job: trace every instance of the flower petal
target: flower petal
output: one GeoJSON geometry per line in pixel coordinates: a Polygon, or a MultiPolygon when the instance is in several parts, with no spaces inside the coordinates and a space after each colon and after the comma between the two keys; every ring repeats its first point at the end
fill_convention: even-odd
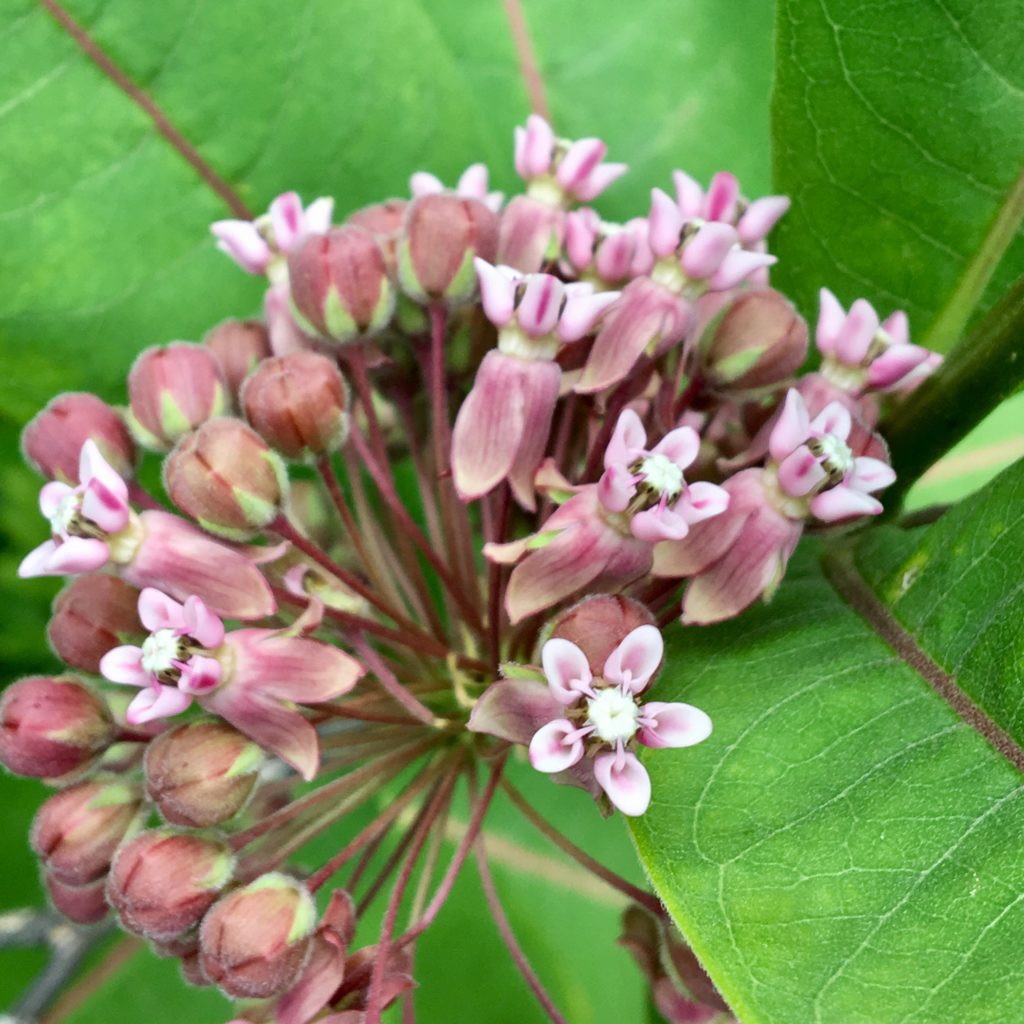
{"type": "Polygon", "coordinates": [[[565,296],[565,285],[554,276],[547,274],[530,274],[525,279],[525,288],[516,310],[517,323],[526,333],[534,337],[542,337],[552,332],[558,323],[562,302],[565,296]]]}
{"type": "Polygon", "coordinates": [[[614,806],[627,816],[638,816],[643,814],[649,806],[651,795],[651,787],[649,774],[633,753],[626,753],[620,757],[617,753],[609,753],[596,758],[594,762],[594,776],[614,806]]]}
{"type": "Polygon", "coordinates": [[[330,229],[334,206],[334,199],[330,197],[319,197],[311,203],[304,211],[304,235],[325,234],[330,229]]]}
{"type": "Polygon", "coordinates": [[[261,274],[265,272],[270,258],[270,248],[252,222],[239,220],[223,220],[211,224],[210,230],[217,239],[217,247],[227,254],[244,270],[253,274],[261,274]]]}
{"type": "Polygon", "coordinates": [[[604,468],[628,465],[641,455],[646,454],[646,431],[638,414],[632,408],[626,408],[620,414],[604,455],[604,468]]]}
{"type": "Polygon", "coordinates": [[[810,426],[808,411],[804,400],[798,391],[792,388],[787,391],[785,402],[777,421],[772,429],[769,440],[769,450],[773,459],[782,460],[808,438],[810,426]]]}
{"type": "Polygon", "coordinates": [[[778,481],[783,490],[794,497],[802,497],[807,495],[817,486],[826,480],[827,474],[806,445],[800,445],[797,449],[783,459],[778,468],[778,481]]]}
{"type": "Polygon", "coordinates": [[[815,434],[822,435],[828,434],[842,441],[846,441],[852,428],[852,419],[849,409],[842,403],[838,401],[832,401],[810,422],[810,431],[815,434]]]}
{"type": "Polygon", "coordinates": [[[740,218],[736,226],[741,242],[744,246],[749,246],[761,241],[768,235],[779,220],[788,210],[791,204],[789,197],[779,195],[762,197],[752,202],[740,218]]]}
{"type": "Polygon", "coordinates": [[[176,688],[157,684],[153,686],[148,686],[141,690],[128,706],[125,716],[127,722],[132,725],[139,725],[157,719],[172,717],[186,710],[192,704],[192,697],[176,688]]]}
{"type": "Polygon", "coordinates": [[[140,592],[138,607],[140,619],[148,631],[153,632],[164,629],[184,629],[186,625],[183,606],[156,588],[146,587],[140,592]]]}
{"type": "Polygon", "coordinates": [[[81,509],[84,517],[94,522],[105,532],[109,534],[117,533],[128,525],[130,514],[130,507],[128,503],[124,483],[118,478],[119,487],[112,489],[100,477],[93,477],[83,488],[81,509]]]}
{"type": "Polygon", "coordinates": [[[709,186],[705,199],[705,216],[708,220],[730,222],[734,219],[739,195],[739,184],[735,175],[729,172],[721,171],[714,175],[709,186]]]}
{"type": "Polygon", "coordinates": [[[197,595],[192,595],[186,600],[183,611],[183,623],[189,635],[193,637],[204,647],[211,649],[220,645],[224,638],[224,627],[219,617],[207,608],[204,602],[197,595]]]}
{"type": "Polygon", "coordinates": [[[863,362],[873,339],[879,328],[879,318],[872,305],[864,299],[858,299],[852,305],[844,323],[835,340],[835,354],[840,361],[848,365],[857,366],[863,362]]]}
{"type": "Polygon", "coordinates": [[[697,457],[700,447],[700,437],[692,427],[682,426],[671,431],[652,449],[652,453],[664,455],[682,469],[686,469],[697,457]]]}
{"type": "Polygon", "coordinates": [[[689,175],[682,171],[676,170],[672,174],[678,206],[686,219],[693,219],[701,216],[703,211],[704,193],[699,183],[689,175]]]}
{"type": "Polygon", "coordinates": [[[527,119],[526,128],[521,137],[522,146],[517,148],[516,169],[523,178],[531,178],[547,173],[550,167],[555,144],[554,133],[547,121],[539,115],[532,114],[527,119]]]}
{"type": "Polygon", "coordinates": [[[511,321],[515,306],[515,279],[507,269],[494,266],[481,258],[475,257],[474,264],[477,274],[482,304],[488,319],[497,326],[504,326],[511,321]]]}
{"type": "Polygon", "coordinates": [[[474,705],[467,727],[470,731],[486,733],[514,743],[527,744],[542,726],[560,717],[564,712],[564,705],[553,698],[550,687],[537,680],[516,678],[502,679],[488,687],[474,705]]]}
{"type": "Polygon", "coordinates": [[[51,539],[44,542],[24,556],[18,568],[18,577],[23,578],[31,578],[55,574],[49,568],[51,560],[58,546],[56,542],[51,539]]]}
{"type": "Polygon", "coordinates": [[[551,638],[544,644],[541,655],[542,665],[552,695],[561,705],[569,705],[577,702],[583,694],[589,690],[593,676],[584,652],[575,644],[565,638],[551,638]]]}
{"type": "Polygon", "coordinates": [[[603,667],[603,675],[606,680],[625,686],[631,693],[638,694],[645,689],[661,663],[664,653],[664,642],[660,631],[653,625],[642,625],[631,631],[610,654],[603,667]]]}
{"type": "Polygon", "coordinates": [[[567,344],[580,340],[593,332],[603,313],[618,300],[621,294],[615,290],[593,294],[573,294],[568,297],[558,322],[557,331],[558,337],[567,344]]]}
{"type": "Polygon", "coordinates": [[[539,729],[531,739],[529,747],[529,756],[531,764],[536,770],[548,773],[560,772],[573,766],[582,758],[584,747],[583,740],[577,737],[566,743],[566,737],[577,732],[576,725],[565,719],[557,719],[539,729]]]}
{"type": "Polygon", "coordinates": [[[270,204],[269,211],[275,245],[283,252],[290,252],[303,236],[303,208],[300,198],[296,192],[290,191],[277,196],[270,204]]]}
{"type": "Polygon", "coordinates": [[[698,481],[688,485],[684,498],[675,506],[675,511],[683,516],[690,526],[723,513],[728,509],[731,499],[729,492],[723,487],[704,481],[698,481]]]}
{"type": "Polygon", "coordinates": [[[98,539],[90,538],[72,537],[57,546],[48,560],[47,574],[75,574],[92,571],[101,568],[109,559],[109,549],[106,543],[98,539]]]}
{"type": "Polygon", "coordinates": [[[178,684],[179,688],[184,692],[197,696],[211,691],[219,685],[223,670],[219,661],[215,658],[198,655],[194,655],[187,663],[178,684]]]}
{"type": "Polygon", "coordinates": [[[672,254],[679,245],[685,218],[677,203],[672,200],[663,190],[655,188],[651,190],[651,205],[649,217],[649,246],[657,257],[663,258],[672,254]]]}
{"type": "Polygon", "coordinates": [[[816,346],[823,355],[834,355],[836,350],[836,341],[845,321],[845,313],[836,296],[827,288],[821,288],[819,294],[820,310],[816,328],[816,346]]]}
{"type": "Polygon", "coordinates": [[[678,702],[648,702],[641,707],[641,718],[653,723],[643,726],[638,734],[638,741],[652,748],[677,748],[695,745],[708,738],[712,731],[712,721],[705,712],[689,704],[678,702]]]}
{"type": "Polygon", "coordinates": [[[846,485],[860,491],[873,492],[889,486],[896,480],[896,473],[889,464],[881,460],[861,455],[854,460],[854,470],[845,482],[846,485]]]}
{"type": "Polygon", "coordinates": [[[60,481],[51,481],[41,488],[39,496],[39,507],[42,514],[46,519],[50,519],[57,511],[60,504],[65,498],[74,493],[74,488],[60,481]]]}
{"type": "Polygon", "coordinates": [[[640,540],[653,544],[661,542],[682,540],[689,533],[689,525],[685,517],[665,504],[660,504],[635,514],[630,521],[630,529],[633,536],[640,540]]]}
{"type": "Polygon", "coordinates": [[[871,496],[863,492],[841,484],[815,496],[810,503],[810,509],[813,515],[824,522],[834,522],[864,515],[878,515],[884,510],[882,504],[871,496]]]}
{"type": "Polygon", "coordinates": [[[681,256],[681,265],[687,276],[693,279],[709,278],[721,265],[727,254],[738,243],[738,236],[731,226],[717,222],[707,222],[701,226],[683,248],[681,256]]]}
{"type": "Polygon", "coordinates": [[[152,685],[155,681],[151,675],[142,668],[142,648],[131,645],[124,645],[113,648],[101,657],[99,665],[100,674],[110,682],[141,687],[152,685]]]}

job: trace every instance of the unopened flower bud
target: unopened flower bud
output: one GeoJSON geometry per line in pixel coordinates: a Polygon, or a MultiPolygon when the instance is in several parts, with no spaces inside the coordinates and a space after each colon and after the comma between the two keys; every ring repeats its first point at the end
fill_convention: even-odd
{"type": "Polygon", "coordinates": [[[70,677],[30,676],[8,687],[0,700],[0,762],[16,774],[45,779],[57,779],[89,764],[109,745],[115,735],[115,725],[103,699],[86,685],[70,677]]]}
{"type": "Polygon", "coordinates": [[[212,983],[206,976],[202,969],[199,951],[196,949],[185,954],[180,957],[181,976],[187,984],[196,987],[209,987],[212,983]]]}
{"type": "Polygon", "coordinates": [[[306,459],[326,454],[340,447],[348,435],[350,417],[346,383],[333,359],[313,352],[294,352],[288,355],[265,360],[246,381],[242,395],[242,404],[247,420],[268,444],[289,459],[306,459]]]}
{"type": "Polygon", "coordinates": [[[53,606],[53,613],[47,629],[49,639],[57,655],[70,666],[97,675],[101,657],[113,648],[146,635],[137,611],[139,591],[118,577],[107,574],[95,573],[76,577],[58,594],[53,606]]]}
{"type": "Polygon", "coordinates": [[[655,624],[655,618],[645,605],[623,595],[601,595],[585,598],[556,618],[545,638],[560,638],[570,641],[582,650],[591,666],[602,667],[612,652],[638,626],[655,624]]]}
{"type": "Polygon", "coordinates": [[[107,888],[108,901],[117,910],[125,929],[160,942],[169,942],[197,925],[232,876],[233,858],[226,844],[215,838],[165,829],[157,829],[141,833],[119,849],[112,865],[107,888]]]}
{"type": "Polygon", "coordinates": [[[123,477],[133,477],[138,457],[137,449],[125,423],[116,411],[96,396],[88,393],[66,393],[56,397],[27,424],[22,433],[21,442],[24,456],[42,475],[74,485],[79,483],[79,469],[81,450],[86,441],[93,440],[108,463],[123,477]]]}
{"type": "Polygon", "coordinates": [[[267,526],[276,516],[287,494],[287,474],[281,459],[254,430],[238,419],[220,418],[205,423],[194,433],[183,439],[164,464],[165,485],[172,501],[208,531],[232,539],[245,539],[267,526]]]}
{"type": "Polygon", "coordinates": [[[136,359],[128,378],[130,409],[128,416],[129,424],[138,441],[146,447],[158,451],[166,451],[182,437],[206,421],[224,413],[228,403],[227,389],[219,361],[211,349],[181,341],[166,346],[147,349],[136,359]]]}
{"type": "Polygon", "coordinates": [[[712,388],[743,391],[770,387],[790,377],[802,364],[807,354],[808,342],[808,325],[781,294],[769,287],[745,292],[728,304],[711,325],[702,348],[703,372],[712,388]]]}
{"type": "Polygon", "coordinates": [[[565,230],[565,211],[529,196],[515,196],[501,213],[496,263],[508,266],[525,273],[536,273],[546,264],[556,260],[560,252],[565,230]]]}
{"type": "Polygon", "coordinates": [[[76,784],[53,795],[40,806],[33,823],[30,844],[50,874],[64,884],[81,886],[101,878],[106,874],[116,850],[137,820],[143,797],[142,789],[138,785],[111,779],[94,779],[76,784]]]}
{"type": "Polygon", "coordinates": [[[231,819],[245,804],[254,789],[263,755],[259,747],[227,724],[219,721],[199,721],[184,724],[158,737],[149,744],[145,757],[146,790],[166,821],[176,825],[199,828],[212,826],[231,819]]]}
{"type": "Polygon", "coordinates": [[[297,880],[281,873],[271,872],[260,877],[250,884],[223,897],[204,918],[200,929],[201,963],[205,975],[226,993],[236,998],[267,998],[280,994],[297,982],[312,951],[312,940],[317,918],[315,903],[307,888],[297,880]]]}
{"type": "Polygon", "coordinates": [[[258,320],[239,320],[231,319],[217,326],[206,335],[203,342],[215,355],[219,363],[231,396],[237,397],[243,381],[263,359],[271,354],[270,340],[266,326],[258,320]]]}
{"type": "Polygon", "coordinates": [[[300,326],[309,333],[344,343],[380,330],[390,319],[394,307],[395,297],[382,250],[371,233],[361,228],[347,225],[307,239],[289,258],[289,274],[293,308],[300,326]]]}
{"type": "Polygon", "coordinates": [[[62,914],[73,922],[84,925],[97,923],[107,916],[110,909],[105,896],[105,877],[83,886],[68,885],[49,873],[44,873],[44,883],[52,904],[62,914]]]}
{"type": "Polygon", "coordinates": [[[404,291],[419,302],[444,301],[451,305],[463,304],[476,293],[477,283],[473,259],[478,256],[490,262],[495,258],[499,218],[479,200],[443,194],[419,197],[409,206],[398,248],[398,273],[404,291]]]}
{"type": "Polygon", "coordinates": [[[358,210],[349,216],[347,224],[364,229],[373,235],[380,247],[390,276],[394,277],[396,272],[397,258],[396,252],[398,239],[409,203],[403,199],[393,199],[358,210]]]}

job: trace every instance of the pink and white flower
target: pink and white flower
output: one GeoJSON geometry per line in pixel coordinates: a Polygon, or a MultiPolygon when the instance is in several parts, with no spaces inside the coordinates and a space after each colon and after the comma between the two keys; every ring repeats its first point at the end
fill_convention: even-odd
{"type": "Polygon", "coordinates": [[[762,242],[778,221],[789,210],[790,202],[787,196],[775,195],[748,201],[741,196],[738,180],[730,172],[719,172],[714,175],[706,191],[689,175],[677,170],[673,175],[677,205],[683,217],[688,221],[714,221],[735,225],[741,244],[745,247],[757,246],[762,242]]]}
{"type": "Polygon", "coordinates": [[[409,184],[411,193],[414,198],[428,195],[441,194],[450,191],[459,197],[477,199],[493,212],[497,213],[501,208],[505,193],[498,191],[489,191],[489,174],[486,164],[477,163],[470,166],[462,173],[454,189],[448,190],[439,177],[428,172],[418,171],[411,176],[409,184]]]}

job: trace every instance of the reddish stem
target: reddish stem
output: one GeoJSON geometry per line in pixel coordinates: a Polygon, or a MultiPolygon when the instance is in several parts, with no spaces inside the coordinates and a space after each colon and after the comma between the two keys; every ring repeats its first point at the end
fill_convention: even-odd
{"type": "Polygon", "coordinates": [[[380,656],[370,647],[365,638],[357,633],[351,635],[352,646],[369,668],[380,685],[413,716],[431,727],[436,727],[438,720],[432,710],[418,700],[403,686],[389,669],[380,656]]]}

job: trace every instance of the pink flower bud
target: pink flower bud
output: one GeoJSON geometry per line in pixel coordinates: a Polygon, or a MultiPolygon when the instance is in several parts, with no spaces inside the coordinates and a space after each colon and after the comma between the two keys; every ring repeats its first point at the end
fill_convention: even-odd
{"type": "Polygon", "coordinates": [[[47,631],[53,649],[62,660],[72,667],[94,674],[99,673],[99,661],[105,653],[114,647],[142,637],[146,632],[137,614],[139,591],[116,576],[97,573],[74,578],[57,596],[47,631]]]}
{"type": "Polygon", "coordinates": [[[145,757],[146,790],[166,821],[175,825],[198,828],[210,827],[230,819],[242,809],[254,789],[263,755],[260,748],[227,724],[217,721],[188,722],[160,736],[149,744],[145,757]]]}
{"type": "Polygon", "coordinates": [[[217,326],[204,337],[203,344],[213,352],[220,366],[230,394],[237,398],[243,381],[261,361],[271,354],[270,340],[266,326],[258,320],[235,320],[231,319],[217,326]]]}
{"type": "Polygon", "coordinates": [[[238,419],[219,418],[210,421],[182,440],[166,461],[164,467],[165,484],[172,501],[209,532],[237,540],[246,539],[265,527],[276,517],[287,493],[287,473],[281,460],[254,430],[238,419]]]}
{"type": "Polygon", "coordinates": [[[416,199],[408,208],[398,247],[398,271],[401,284],[407,294],[421,303],[445,300],[451,305],[463,304],[475,294],[477,282],[473,261],[476,256],[491,262],[494,258],[497,246],[498,220],[496,215],[478,200],[436,193],[416,199]]]}
{"type": "Polygon", "coordinates": [[[52,904],[57,910],[74,923],[86,925],[97,923],[105,918],[109,911],[105,893],[105,877],[83,886],[68,885],[49,873],[44,873],[44,882],[52,904]]]}
{"type": "Polygon", "coordinates": [[[712,387],[723,389],[744,391],[774,386],[790,376],[803,364],[808,348],[808,325],[780,293],[768,288],[745,292],[729,303],[706,335],[702,350],[703,371],[712,387]]]}
{"type": "Polygon", "coordinates": [[[287,458],[298,460],[322,455],[338,449],[347,438],[350,422],[348,397],[345,382],[335,362],[325,356],[311,352],[294,352],[288,355],[265,360],[247,380],[242,395],[242,406],[249,422],[265,441],[287,458]]]}
{"type": "Polygon", "coordinates": [[[138,452],[126,425],[118,413],[95,395],[87,393],[66,393],[56,397],[27,424],[22,433],[21,441],[24,456],[42,475],[71,484],[80,484],[79,472],[80,454],[85,441],[92,440],[105,458],[122,477],[132,477],[138,458],[138,452]]]}
{"type": "Polygon", "coordinates": [[[114,737],[115,727],[108,708],[102,698],[86,685],[70,677],[30,676],[8,687],[0,700],[0,760],[11,772],[35,778],[56,779],[87,765],[107,747],[114,737]]]}
{"type": "Polygon", "coordinates": [[[315,904],[309,891],[297,880],[281,873],[271,872],[221,898],[204,918],[200,930],[201,963],[204,973],[227,994],[236,998],[268,998],[282,993],[298,981],[312,951],[312,940],[317,916],[315,904]]]}
{"type": "Polygon", "coordinates": [[[293,306],[300,327],[310,333],[344,343],[377,332],[387,324],[393,312],[395,297],[382,251],[372,234],[361,228],[348,225],[330,230],[326,235],[309,237],[289,258],[288,264],[293,306]]]}
{"type": "Polygon", "coordinates": [[[639,626],[654,624],[655,620],[651,612],[639,602],[621,595],[602,595],[585,598],[558,616],[551,626],[550,637],[568,640],[581,649],[590,665],[601,666],[626,636],[639,626]]]}
{"type": "Polygon", "coordinates": [[[31,845],[47,870],[55,879],[68,885],[84,885],[103,877],[107,873],[115,851],[139,817],[143,796],[141,786],[126,782],[95,779],[76,784],[53,795],[41,805],[32,824],[31,845]]]}
{"type": "Polygon", "coordinates": [[[182,437],[209,419],[220,415],[226,410],[228,399],[225,381],[218,359],[211,350],[202,346],[183,342],[176,342],[166,346],[147,349],[136,359],[128,378],[130,409],[128,416],[129,424],[138,441],[147,448],[158,451],[166,451],[182,437]]]}
{"type": "Polygon", "coordinates": [[[165,829],[157,829],[141,833],[119,849],[112,865],[107,888],[108,900],[120,916],[123,926],[130,931],[160,942],[168,942],[197,925],[232,876],[233,860],[228,847],[219,839],[165,829]]]}
{"type": "Polygon", "coordinates": [[[494,262],[511,267],[525,273],[539,272],[544,265],[557,259],[561,248],[565,230],[565,211],[528,196],[515,196],[501,213],[496,258],[494,262]]]}
{"type": "Polygon", "coordinates": [[[382,251],[389,276],[394,277],[397,272],[397,244],[409,202],[403,199],[392,199],[360,209],[350,215],[346,223],[364,229],[373,235],[382,251]]]}

